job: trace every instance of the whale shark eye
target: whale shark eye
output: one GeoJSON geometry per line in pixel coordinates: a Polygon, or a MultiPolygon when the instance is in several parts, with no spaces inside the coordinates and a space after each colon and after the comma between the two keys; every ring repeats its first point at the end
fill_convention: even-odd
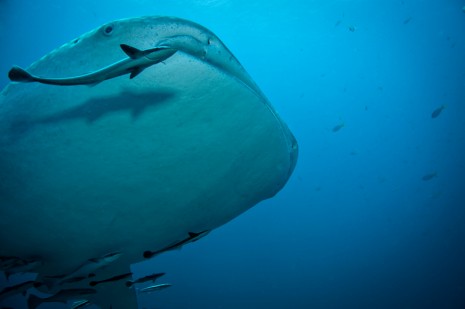
{"type": "Polygon", "coordinates": [[[111,24],[106,26],[103,28],[103,32],[105,36],[106,35],[108,36],[112,34],[114,28],[113,25],[112,26],[111,24]]]}

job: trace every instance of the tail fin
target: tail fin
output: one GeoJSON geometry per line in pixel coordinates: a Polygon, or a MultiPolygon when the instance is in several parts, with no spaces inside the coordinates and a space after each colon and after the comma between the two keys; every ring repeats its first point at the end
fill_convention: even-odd
{"type": "Polygon", "coordinates": [[[41,298],[33,294],[31,294],[28,298],[27,302],[28,306],[29,309],[34,309],[41,305],[43,301],[41,298]]]}
{"type": "Polygon", "coordinates": [[[25,70],[17,66],[13,66],[10,71],[9,70],[8,76],[11,81],[18,82],[31,82],[35,81],[35,78],[29,73],[25,70]]]}

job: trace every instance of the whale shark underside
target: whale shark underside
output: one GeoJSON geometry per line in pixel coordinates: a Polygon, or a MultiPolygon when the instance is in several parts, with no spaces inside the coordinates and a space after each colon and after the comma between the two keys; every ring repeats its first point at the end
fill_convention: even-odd
{"type": "Polygon", "coordinates": [[[105,67],[108,78],[90,87],[86,85],[56,86],[38,82],[10,83],[0,94],[0,261],[4,271],[28,271],[38,273],[37,283],[30,286],[58,297],[74,291],[96,289],[82,297],[103,308],[124,309],[138,308],[135,293],[121,281],[107,282],[90,287],[90,282],[127,274],[131,265],[162,252],[191,242],[232,219],[256,204],[275,195],[285,184],[293,171],[297,158],[297,144],[292,134],[260,90],[233,55],[213,33],[198,24],[172,17],[145,17],[114,21],[91,31],[54,50],[18,73],[46,78],[63,78],[90,75],[105,67]],[[136,70],[121,48],[121,43],[143,52],[161,46],[177,51],[159,63],[136,70]],[[130,75],[108,73],[112,64],[122,60],[132,71],[130,75]]]}

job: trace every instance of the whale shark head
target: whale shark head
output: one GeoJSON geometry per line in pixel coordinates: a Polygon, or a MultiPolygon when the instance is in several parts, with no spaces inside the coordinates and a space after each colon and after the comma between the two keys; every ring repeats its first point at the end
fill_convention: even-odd
{"type": "MultiPolygon", "coordinates": [[[[122,59],[121,43],[142,50],[168,45],[178,51],[161,63],[147,68],[134,79],[118,75],[91,87],[78,85],[65,87],[35,83],[10,83],[0,95],[0,220],[0,256],[23,261],[41,261],[33,271],[39,273],[38,280],[54,280],[54,289],[88,289],[90,280],[96,282],[128,273],[130,264],[144,260],[144,253],[151,252],[155,256],[162,252],[191,242],[227,222],[261,201],[272,197],[285,185],[295,166],[298,152],[296,140],[269,102],[235,57],[212,31],[192,22],[173,17],[144,17],[114,21],[91,31],[54,50],[26,68],[31,74],[57,78],[81,75],[98,70],[122,59]],[[116,252],[119,258],[106,262],[105,258],[116,252]]],[[[136,308],[135,293],[122,282],[97,284],[88,299],[103,308],[136,308]]]]}

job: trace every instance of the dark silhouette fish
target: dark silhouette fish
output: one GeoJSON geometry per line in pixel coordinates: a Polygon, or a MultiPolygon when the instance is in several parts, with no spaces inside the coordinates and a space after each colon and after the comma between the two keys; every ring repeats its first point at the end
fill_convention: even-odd
{"type": "Polygon", "coordinates": [[[122,280],[132,276],[132,275],[131,271],[130,273],[127,273],[111,277],[112,278],[102,279],[104,280],[93,281],[89,282],[89,285],[93,287],[99,284],[103,283],[114,282],[122,280]]]}
{"type": "Polygon", "coordinates": [[[437,172],[432,172],[434,173],[425,174],[422,178],[423,181],[428,181],[436,177],[437,177],[437,172]]]}
{"type": "Polygon", "coordinates": [[[441,106],[437,108],[432,112],[431,117],[433,118],[437,118],[446,107],[446,105],[441,105],[441,106]]]}
{"type": "Polygon", "coordinates": [[[333,133],[337,132],[343,128],[344,127],[344,123],[341,123],[333,127],[332,131],[333,133]]]}
{"type": "Polygon", "coordinates": [[[189,237],[185,239],[167,247],[157,251],[145,251],[143,254],[144,258],[150,258],[160,253],[171,250],[180,248],[184,245],[191,242],[194,242],[206,235],[211,231],[207,230],[206,230],[199,233],[189,232],[189,237]]]}
{"type": "Polygon", "coordinates": [[[135,280],[129,281],[126,282],[126,286],[130,288],[135,284],[142,283],[144,283],[150,281],[154,282],[157,279],[166,274],[164,273],[157,273],[155,274],[149,275],[135,280]]]}
{"type": "Polygon", "coordinates": [[[66,283],[78,282],[90,276],[89,275],[102,268],[105,267],[116,260],[121,256],[121,252],[113,252],[97,258],[92,258],[83,263],[83,264],[67,275],[54,277],[49,277],[44,282],[49,289],[54,289],[53,288],[66,283]]]}
{"type": "Polygon", "coordinates": [[[408,24],[412,19],[412,17],[410,17],[406,18],[403,22],[403,24],[408,24]]]}

